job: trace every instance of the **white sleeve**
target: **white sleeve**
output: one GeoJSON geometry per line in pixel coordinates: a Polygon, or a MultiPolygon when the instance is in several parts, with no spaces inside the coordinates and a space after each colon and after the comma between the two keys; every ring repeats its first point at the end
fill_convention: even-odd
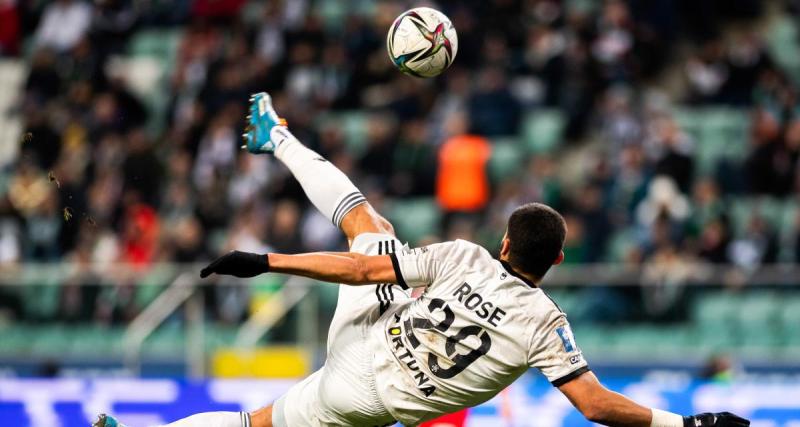
{"type": "Polygon", "coordinates": [[[569,324],[565,317],[561,313],[557,316],[534,335],[530,348],[529,359],[529,365],[538,369],[554,386],[558,387],[576,378],[589,370],[588,365],[576,343],[569,324]]]}
{"type": "Polygon", "coordinates": [[[405,289],[426,286],[430,285],[441,273],[442,267],[455,242],[444,242],[390,254],[393,266],[397,279],[398,284],[405,289]]]}

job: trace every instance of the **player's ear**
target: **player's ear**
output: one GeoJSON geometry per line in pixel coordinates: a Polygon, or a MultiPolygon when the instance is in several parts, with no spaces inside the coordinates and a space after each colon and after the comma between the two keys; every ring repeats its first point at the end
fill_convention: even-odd
{"type": "Polygon", "coordinates": [[[561,251],[556,259],[553,263],[553,265],[558,265],[562,263],[564,261],[565,255],[563,251],[561,251]]]}
{"type": "Polygon", "coordinates": [[[506,257],[507,257],[510,251],[510,242],[507,236],[508,235],[504,236],[501,242],[500,253],[501,257],[505,258],[506,257]]]}

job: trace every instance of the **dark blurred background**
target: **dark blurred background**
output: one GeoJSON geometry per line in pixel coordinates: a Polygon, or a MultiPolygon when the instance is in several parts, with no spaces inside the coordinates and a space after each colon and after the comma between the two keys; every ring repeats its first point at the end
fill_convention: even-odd
{"type": "MultiPolygon", "coordinates": [[[[110,361],[125,358],[130,323],[163,295],[180,272],[230,249],[291,252],[346,249],[342,235],[312,208],[288,170],[268,156],[252,156],[239,149],[249,93],[268,90],[295,135],[346,172],[411,245],[464,237],[496,251],[508,214],[521,202],[543,201],[563,212],[569,226],[565,266],[554,270],[549,292],[569,314],[588,359],[690,363],[692,372],[712,377],[743,365],[800,367],[800,212],[797,195],[800,188],[800,3],[796,0],[535,0],[439,1],[432,4],[451,18],[458,32],[459,50],[452,67],[434,79],[414,79],[395,70],[385,50],[385,32],[399,12],[419,4],[405,1],[95,0],[0,0],[0,262],[4,286],[0,287],[0,354],[13,372],[54,372],[101,345],[110,361]]],[[[266,277],[244,286],[240,281],[202,287],[202,317],[209,353],[242,337],[239,326],[283,293],[282,278],[266,277]]],[[[311,340],[321,344],[337,290],[314,287],[315,304],[304,312],[290,304],[257,338],[257,343],[297,342],[313,331],[311,340]],[[315,325],[305,325],[299,312],[315,314],[315,325]]],[[[144,359],[182,361],[188,310],[179,302],[144,344],[144,359]]]]}

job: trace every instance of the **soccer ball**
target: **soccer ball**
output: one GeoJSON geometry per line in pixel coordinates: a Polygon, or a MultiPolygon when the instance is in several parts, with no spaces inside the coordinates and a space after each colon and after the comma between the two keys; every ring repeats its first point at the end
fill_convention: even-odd
{"type": "Polygon", "coordinates": [[[447,16],[437,10],[426,7],[419,7],[408,10],[397,17],[391,26],[387,36],[387,47],[389,56],[396,67],[404,73],[417,77],[433,77],[444,71],[453,61],[457,53],[458,41],[455,28],[447,16]]]}

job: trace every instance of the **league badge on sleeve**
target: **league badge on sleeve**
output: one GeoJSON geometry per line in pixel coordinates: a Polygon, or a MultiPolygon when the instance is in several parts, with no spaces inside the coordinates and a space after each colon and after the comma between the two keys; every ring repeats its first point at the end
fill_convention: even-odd
{"type": "Polygon", "coordinates": [[[557,327],[556,331],[560,338],[562,342],[565,352],[570,353],[576,351],[577,347],[575,343],[573,333],[568,325],[557,327]]]}

